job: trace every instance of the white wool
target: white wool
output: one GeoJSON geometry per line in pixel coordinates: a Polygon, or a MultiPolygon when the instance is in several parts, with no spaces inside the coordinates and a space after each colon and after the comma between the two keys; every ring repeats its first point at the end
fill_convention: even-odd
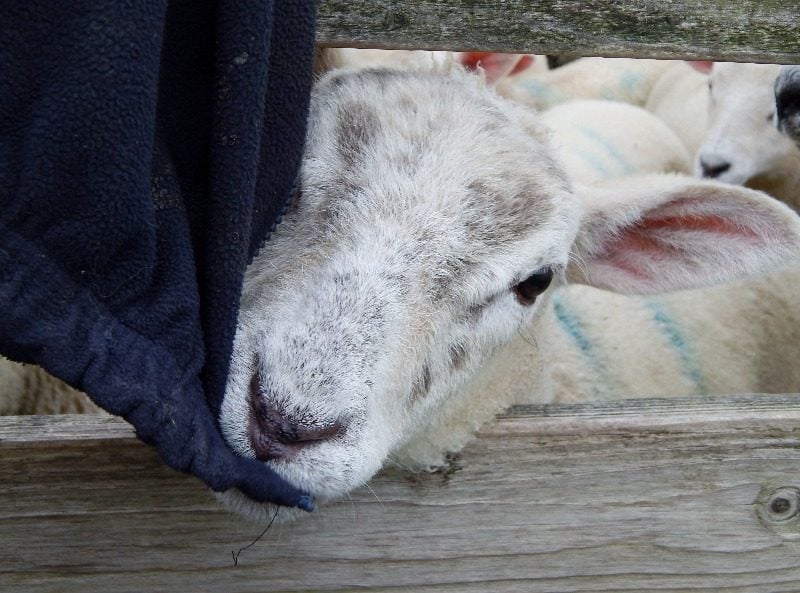
{"type": "Polygon", "coordinates": [[[25,365],[0,357],[0,415],[56,414],[97,412],[99,408],[84,394],[70,387],[35,365],[25,365]]]}
{"type": "Polygon", "coordinates": [[[542,113],[541,122],[554,132],[554,143],[559,152],[559,156],[571,178],[586,183],[641,173],[691,173],[691,159],[683,144],[673,131],[659,118],[639,107],[625,103],[603,100],[575,100],[553,107],[542,113]]]}
{"type": "Polygon", "coordinates": [[[645,108],[663,121],[682,141],[692,159],[703,142],[706,131],[709,105],[708,75],[700,72],[683,61],[676,61],[657,80],[645,104],[645,108]]]}

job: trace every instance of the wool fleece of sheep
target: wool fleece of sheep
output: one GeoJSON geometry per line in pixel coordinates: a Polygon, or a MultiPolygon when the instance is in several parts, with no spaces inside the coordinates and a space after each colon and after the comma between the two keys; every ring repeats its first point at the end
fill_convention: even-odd
{"type": "MultiPolygon", "coordinates": [[[[517,354],[508,350],[524,336],[533,352],[547,352],[553,312],[551,297],[566,280],[628,293],[647,294],[706,285],[774,266],[798,252],[800,223],[790,208],[754,190],[687,178],[660,177],[592,192],[572,185],[534,111],[497,96],[479,78],[456,69],[446,74],[376,70],[332,72],[321,79],[314,92],[301,183],[286,218],[247,270],[233,357],[219,424],[228,442],[238,453],[261,460],[321,501],[342,497],[371,478],[389,460],[400,459],[423,465],[465,441],[478,417],[463,410],[481,408],[484,420],[517,397],[501,386],[518,383],[531,398],[551,401],[565,375],[549,373],[546,362],[512,366],[519,377],[503,377],[493,392],[489,375],[517,354]]],[[[259,519],[273,511],[231,490],[222,498],[236,509],[259,519]]]]}

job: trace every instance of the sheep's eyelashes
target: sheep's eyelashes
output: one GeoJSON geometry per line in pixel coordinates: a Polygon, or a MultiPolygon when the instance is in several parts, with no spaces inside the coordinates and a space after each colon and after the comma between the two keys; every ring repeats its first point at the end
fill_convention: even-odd
{"type": "Polygon", "coordinates": [[[549,286],[553,277],[553,271],[549,268],[543,268],[516,285],[512,289],[518,300],[522,305],[529,306],[533,304],[538,296],[544,292],[549,286]]]}

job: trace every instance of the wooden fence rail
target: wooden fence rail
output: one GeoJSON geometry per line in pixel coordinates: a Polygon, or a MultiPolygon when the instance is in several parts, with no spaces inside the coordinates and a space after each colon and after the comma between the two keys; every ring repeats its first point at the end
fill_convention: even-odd
{"type": "Polygon", "coordinates": [[[517,407],[490,426],[440,474],[412,474],[390,469],[347,500],[323,506],[296,524],[275,525],[258,543],[242,552],[235,567],[230,554],[251,541],[262,529],[225,512],[197,480],[166,469],[123,421],[106,416],[22,417],[0,419],[0,590],[35,592],[80,591],[124,592],[159,591],[327,591],[582,592],[613,591],[797,593],[800,589],[800,404],[795,396],[757,396],[700,400],[645,400],[601,405],[517,407]]]}
{"type": "Polygon", "coordinates": [[[392,0],[319,0],[318,39],[322,45],[353,47],[390,47],[397,48],[482,50],[625,57],[680,58],[765,62],[800,63],[800,7],[796,2],[773,0],[649,0],[631,1],[609,0],[417,0],[410,2],[396,2],[392,0]]]}

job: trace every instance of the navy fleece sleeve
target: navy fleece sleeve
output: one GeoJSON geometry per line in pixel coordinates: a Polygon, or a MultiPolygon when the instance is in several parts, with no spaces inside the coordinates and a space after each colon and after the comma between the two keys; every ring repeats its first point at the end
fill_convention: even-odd
{"type": "Polygon", "coordinates": [[[126,0],[62,2],[0,2],[0,287],[0,352],[14,359],[38,364],[87,393],[104,408],[131,421],[142,439],[155,445],[167,464],[196,475],[217,491],[236,486],[255,499],[308,508],[311,501],[261,464],[234,455],[225,445],[215,423],[227,373],[244,269],[251,254],[277,221],[290,193],[300,164],[310,88],[314,33],[313,1],[198,2],[194,0],[126,0]]]}

